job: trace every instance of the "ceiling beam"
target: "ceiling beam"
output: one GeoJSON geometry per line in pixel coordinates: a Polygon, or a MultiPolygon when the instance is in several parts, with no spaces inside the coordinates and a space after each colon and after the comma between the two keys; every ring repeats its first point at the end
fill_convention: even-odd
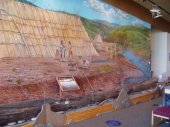
{"type": "Polygon", "coordinates": [[[107,3],[122,10],[139,18],[149,23],[155,28],[163,31],[168,32],[170,33],[170,22],[167,21],[162,18],[158,17],[160,18],[153,19],[151,14],[149,10],[138,4],[132,0],[103,0],[107,3]]]}

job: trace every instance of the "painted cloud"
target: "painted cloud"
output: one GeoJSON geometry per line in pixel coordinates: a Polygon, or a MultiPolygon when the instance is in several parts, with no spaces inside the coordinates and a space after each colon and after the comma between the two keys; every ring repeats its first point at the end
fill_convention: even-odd
{"type": "Polygon", "coordinates": [[[128,18],[129,16],[128,14],[116,8],[109,6],[107,6],[109,5],[101,1],[97,0],[84,0],[84,5],[101,13],[105,16],[109,17],[110,18],[116,18],[114,17],[121,18],[128,18]]]}

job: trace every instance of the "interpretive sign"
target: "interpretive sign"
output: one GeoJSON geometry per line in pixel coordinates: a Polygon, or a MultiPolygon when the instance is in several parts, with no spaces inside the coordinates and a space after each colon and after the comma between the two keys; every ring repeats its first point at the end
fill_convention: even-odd
{"type": "Polygon", "coordinates": [[[74,78],[75,77],[69,76],[64,76],[66,77],[62,76],[64,77],[58,77],[56,78],[60,87],[61,91],[65,91],[78,90],[80,89],[77,83],[74,78]]]}

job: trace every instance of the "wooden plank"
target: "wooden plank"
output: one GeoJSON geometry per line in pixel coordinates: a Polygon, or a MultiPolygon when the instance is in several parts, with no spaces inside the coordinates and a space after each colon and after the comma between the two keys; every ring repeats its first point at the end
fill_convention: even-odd
{"type": "Polygon", "coordinates": [[[84,110],[80,111],[67,114],[67,119],[66,124],[69,124],[69,121],[72,121],[76,122],[87,119],[95,117],[100,114],[106,112],[112,111],[113,109],[112,104],[106,104],[102,106],[97,106],[90,108],[88,108],[84,110]]]}

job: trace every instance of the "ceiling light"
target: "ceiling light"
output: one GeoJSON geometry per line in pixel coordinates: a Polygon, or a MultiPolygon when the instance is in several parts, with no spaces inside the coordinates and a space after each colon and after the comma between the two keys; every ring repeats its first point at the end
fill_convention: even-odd
{"type": "Polygon", "coordinates": [[[159,14],[155,16],[152,18],[157,18],[163,16],[159,14]]]}
{"type": "Polygon", "coordinates": [[[151,10],[150,8],[151,15],[152,13],[152,18],[157,18],[163,16],[161,14],[161,10],[159,9],[157,5],[152,5],[151,10]]]}

